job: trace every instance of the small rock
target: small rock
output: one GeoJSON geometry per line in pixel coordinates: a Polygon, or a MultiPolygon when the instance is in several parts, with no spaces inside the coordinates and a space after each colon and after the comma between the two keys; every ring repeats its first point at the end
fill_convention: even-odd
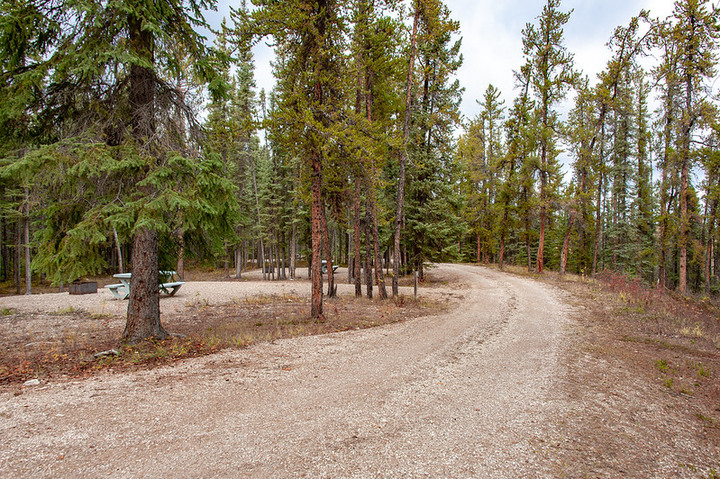
{"type": "Polygon", "coordinates": [[[116,356],[120,353],[115,349],[111,349],[105,351],[99,352],[94,355],[95,358],[98,358],[108,356],[116,356]]]}
{"type": "Polygon", "coordinates": [[[40,383],[39,379],[33,379],[26,381],[24,384],[24,386],[38,386],[40,383]]]}

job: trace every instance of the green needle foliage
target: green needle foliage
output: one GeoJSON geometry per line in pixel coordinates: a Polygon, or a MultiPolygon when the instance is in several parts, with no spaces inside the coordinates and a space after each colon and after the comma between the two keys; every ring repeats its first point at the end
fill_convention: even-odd
{"type": "Polygon", "coordinates": [[[115,229],[123,238],[133,237],[133,283],[146,285],[144,293],[139,286],[131,288],[131,307],[134,303],[137,318],[129,313],[126,337],[133,341],[151,335],[163,336],[157,305],[157,287],[148,287],[159,266],[157,243],[168,244],[178,227],[187,232],[200,230],[211,248],[217,236],[228,235],[227,218],[236,211],[232,185],[219,173],[216,157],[198,155],[194,141],[200,129],[186,95],[187,83],[204,82],[215,96],[224,94],[225,83],[215,71],[227,59],[208,48],[196,29],[207,26],[201,12],[214,4],[206,1],[150,1],[138,0],[99,2],[60,0],[44,2],[16,2],[7,7],[12,15],[4,18],[0,35],[0,50],[17,52],[4,64],[0,77],[17,95],[0,97],[0,111],[8,112],[3,123],[24,122],[28,127],[25,135],[3,136],[4,165],[0,174],[5,181],[16,181],[34,198],[32,213],[37,223],[35,240],[39,247],[32,267],[58,283],[101,271],[106,265],[100,251],[115,229]],[[135,258],[146,258],[149,262],[140,264],[135,258]]]}

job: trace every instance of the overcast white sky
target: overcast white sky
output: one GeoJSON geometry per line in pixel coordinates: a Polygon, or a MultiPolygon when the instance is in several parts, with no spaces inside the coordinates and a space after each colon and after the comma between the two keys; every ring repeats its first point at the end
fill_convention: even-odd
{"type": "MultiPolygon", "coordinates": [[[[527,23],[535,23],[546,1],[541,0],[445,0],[454,18],[460,21],[464,64],[457,75],[465,91],[461,110],[468,119],[474,117],[480,110],[475,100],[481,99],[486,87],[491,83],[500,89],[508,106],[515,95],[513,72],[523,64],[521,32],[527,23]]],[[[673,0],[564,0],[561,6],[562,11],[574,10],[565,29],[566,47],[575,54],[576,66],[593,80],[604,67],[609,57],[608,50],[605,45],[618,25],[625,25],[643,9],[650,10],[652,16],[667,17],[673,10],[673,0]]],[[[275,85],[269,62],[272,57],[271,50],[261,44],[255,50],[257,86],[269,90],[275,85]]],[[[228,4],[235,4],[230,0],[219,0],[218,13],[212,12],[206,17],[212,24],[219,25],[219,20],[224,15],[229,16],[228,4]]]]}

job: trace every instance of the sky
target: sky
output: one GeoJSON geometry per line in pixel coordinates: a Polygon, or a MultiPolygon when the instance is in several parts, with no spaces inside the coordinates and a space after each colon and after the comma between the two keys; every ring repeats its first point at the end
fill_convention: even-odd
{"type": "MultiPolygon", "coordinates": [[[[481,99],[488,85],[492,84],[500,90],[508,107],[515,95],[513,71],[518,69],[524,62],[522,52],[522,30],[527,23],[535,23],[546,2],[542,0],[446,0],[453,19],[459,20],[464,62],[457,75],[461,85],[465,90],[461,110],[465,118],[471,119],[481,111],[476,101],[481,99]]],[[[573,10],[565,29],[565,43],[569,51],[575,55],[576,69],[588,76],[593,84],[598,73],[603,70],[609,58],[609,50],[605,46],[617,26],[625,25],[643,9],[650,10],[651,16],[664,18],[671,14],[673,9],[673,0],[564,0],[561,5],[561,11],[573,10]]],[[[270,63],[273,55],[270,48],[261,43],[254,48],[256,67],[255,75],[258,87],[270,91],[274,84],[270,63]]],[[[207,19],[213,25],[218,25],[223,15],[229,16],[228,4],[234,4],[229,0],[218,0],[218,12],[209,12],[207,19]]]]}

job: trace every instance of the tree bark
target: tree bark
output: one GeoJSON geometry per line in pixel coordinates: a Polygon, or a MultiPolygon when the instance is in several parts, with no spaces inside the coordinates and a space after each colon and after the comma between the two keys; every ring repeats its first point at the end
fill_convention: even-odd
{"type": "Polygon", "coordinates": [[[311,196],[311,248],[312,252],[311,269],[312,286],[311,301],[311,318],[322,319],[323,307],[323,282],[321,270],[321,258],[322,235],[323,231],[322,224],[323,208],[321,192],[322,173],[321,166],[321,152],[317,150],[313,152],[311,160],[312,171],[311,196]]]}
{"type": "Polygon", "coordinates": [[[373,298],[373,287],[372,264],[372,237],[369,216],[369,208],[366,207],[365,229],[366,249],[365,274],[367,293],[368,298],[373,298]]]}
{"type": "Polygon", "coordinates": [[[290,250],[289,270],[290,279],[294,280],[295,278],[297,247],[296,229],[297,229],[295,221],[292,225],[291,237],[290,250]]]}
{"type": "MultiPolygon", "coordinates": [[[[681,171],[680,194],[680,207],[681,213],[679,247],[679,278],[678,289],[680,293],[687,294],[688,263],[688,247],[690,232],[690,220],[688,206],[689,173],[690,161],[690,142],[694,122],[693,105],[693,75],[688,71],[685,76],[685,111],[683,117],[682,134],[680,151],[681,171]]],[[[695,40],[695,17],[690,15],[691,32],[689,34],[691,38],[695,40]]],[[[687,64],[694,62],[694,53],[691,47],[687,64]]]]}
{"type": "Polygon", "coordinates": [[[354,245],[354,259],[353,263],[354,273],[355,297],[362,297],[361,257],[361,232],[360,203],[360,179],[356,177],[354,197],[354,236],[353,241],[354,245]]]}
{"type": "Polygon", "coordinates": [[[416,6],[413,21],[413,28],[410,47],[410,53],[406,83],[405,107],[403,127],[403,145],[401,150],[397,191],[397,199],[395,225],[393,259],[393,269],[392,292],[393,298],[399,295],[400,255],[401,231],[403,222],[405,178],[406,174],[407,150],[409,139],[409,134],[411,111],[412,88],[414,75],[414,66],[416,51],[418,21],[420,12],[419,7],[416,6]]]}
{"type": "Polygon", "coordinates": [[[334,282],[334,272],[332,266],[332,250],[329,238],[328,226],[325,207],[323,207],[321,211],[322,215],[323,243],[325,252],[328,280],[328,295],[331,299],[336,296],[336,290],[334,282]]]}
{"type": "Polygon", "coordinates": [[[571,211],[569,222],[566,233],[564,237],[563,246],[561,254],[561,258],[559,271],[560,275],[564,275],[566,273],[566,269],[569,252],[569,246],[572,229],[574,225],[575,219],[575,213],[571,211]]]}
{"type": "Polygon", "coordinates": [[[224,244],[224,253],[225,251],[223,264],[224,266],[224,278],[227,279],[230,277],[230,252],[229,247],[227,241],[225,241],[224,244]]]}
{"type": "Polygon", "coordinates": [[[707,294],[709,294],[711,289],[712,273],[713,244],[713,239],[715,231],[715,217],[717,205],[717,200],[713,200],[710,205],[705,211],[709,210],[709,214],[706,214],[707,219],[706,253],[704,269],[704,283],[705,281],[704,289],[707,294]]]}
{"type": "Polygon", "coordinates": [[[243,254],[241,245],[237,244],[235,248],[235,279],[240,279],[241,277],[243,265],[243,254]]]}
{"type": "Polygon", "coordinates": [[[381,300],[384,300],[388,298],[382,267],[382,258],[380,254],[379,236],[376,213],[376,208],[373,191],[368,191],[368,208],[370,216],[371,226],[372,232],[375,268],[375,278],[378,288],[378,293],[381,300]]]}
{"type": "MultiPolygon", "coordinates": [[[[536,270],[538,274],[544,273],[544,255],[545,233],[547,218],[547,205],[548,201],[547,192],[547,146],[545,136],[547,128],[548,118],[547,105],[543,103],[542,118],[542,128],[543,128],[541,144],[540,188],[540,220],[539,243],[538,248],[536,270]]],[[[545,101],[545,94],[542,99],[545,101]]]]}
{"type": "Polygon", "coordinates": [[[31,258],[30,232],[29,203],[29,192],[28,188],[25,188],[25,201],[23,207],[24,240],[25,277],[25,295],[32,295],[32,281],[31,258]]]}
{"type": "Polygon", "coordinates": [[[14,262],[15,269],[14,270],[14,279],[16,294],[21,294],[21,279],[22,259],[21,259],[23,227],[22,226],[22,218],[18,218],[16,225],[15,247],[14,262]]]}
{"type": "Polygon", "coordinates": [[[116,247],[116,251],[118,260],[118,264],[119,272],[124,274],[124,267],[123,260],[122,249],[117,232],[116,228],[113,226],[113,235],[116,247]]]}
{"type": "Polygon", "coordinates": [[[148,228],[142,228],[134,236],[132,255],[132,276],[130,282],[130,292],[127,323],[122,338],[129,343],[135,343],[152,338],[165,339],[168,335],[161,325],[159,308],[158,269],[158,233],[148,228]]]}
{"type": "MultiPolygon", "coordinates": [[[[161,326],[159,308],[158,267],[158,232],[146,227],[141,227],[134,233],[132,257],[132,274],[126,326],[122,336],[123,341],[131,343],[137,342],[153,337],[162,339],[167,337],[167,333],[161,326]]],[[[157,153],[153,151],[152,143],[155,132],[155,91],[156,83],[153,71],[145,66],[134,64],[130,68],[130,94],[129,101],[133,128],[132,132],[137,147],[149,151],[151,157],[157,157],[157,153]]],[[[130,49],[150,64],[154,64],[153,51],[154,45],[153,34],[150,30],[143,28],[142,18],[131,16],[128,23],[130,49]]],[[[145,186],[140,190],[148,197],[154,193],[152,186],[145,186]]]]}
{"type": "MultiPolygon", "coordinates": [[[[254,160],[251,160],[251,176],[255,201],[257,221],[258,227],[261,223],[260,205],[256,177],[256,168],[254,160]]],[[[265,265],[265,251],[263,238],[261,230],[259,240],[259,256],[257,259],[261,269],[263,280],[267,280],[265,265]]]]}

